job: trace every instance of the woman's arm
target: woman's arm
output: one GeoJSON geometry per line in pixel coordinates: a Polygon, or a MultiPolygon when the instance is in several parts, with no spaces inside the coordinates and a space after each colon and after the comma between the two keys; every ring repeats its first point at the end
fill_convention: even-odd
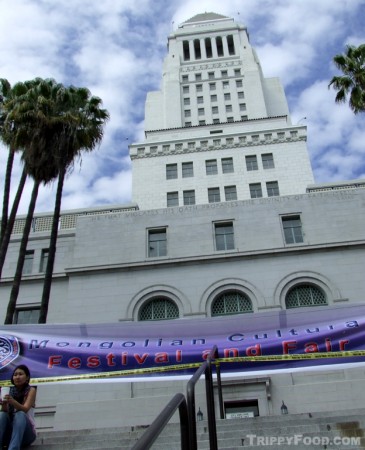
{"type": "Polygon", "coordinates": [[[31,387],[29,391],[25,401],[22,405],[9,395],[10,396],[5,396],[9,404],[13,405],[16,410],[25,412],[25,413],[29,411],[29,409],[35,405],[36,391],[35,387],[31,387]]]}

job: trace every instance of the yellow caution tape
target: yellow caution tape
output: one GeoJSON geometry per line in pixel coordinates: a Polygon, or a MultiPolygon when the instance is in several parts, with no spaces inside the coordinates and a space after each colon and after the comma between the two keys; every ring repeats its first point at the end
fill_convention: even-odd
{"type": "MultiPolygon", "coordinates": [[[[32,383],[37,384],[53,382],[63,382],[67,381],[101,379],[123,377],[134,375],[155,374],[201,367],[202,362],[195,362],[197,363],[179,364],[161,367],[155,367],[127,370],[81,374],[75,374],[75,375],[38,378],[32,378],[32,383]]],[[[354,350],[352,351],[330,352],[313,352],[301,354],[268,355],[248,356],[240,357],[218,358],[211,362],[217,365],[227,363],[275,361],[283,361],[306,360],[354,357],[358,357],[365,356],[365,350],[354,350]]],[[[11,386],[10,381],[0,381],[0,386],[11,386]]]]}

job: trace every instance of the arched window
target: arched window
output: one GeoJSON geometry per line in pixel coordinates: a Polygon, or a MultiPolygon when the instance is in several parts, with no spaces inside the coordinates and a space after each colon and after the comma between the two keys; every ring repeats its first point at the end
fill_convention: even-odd
{"type": "Polygon", "coordinates": [[[163,320],[170,319],[175,319],[179,317],[179,311],[177,305],[172,301],[168,299],[162,298],[154,298],[143,305],[140,310],[139,315],[139,321],[163,320]]]}
{"type": "Polygon", "coordinates": [[[222,294],[213,301],[211,309],[211,315],[213,316],[232,315],[236,314],[249,313],[253,312],[252,303],[248,296],[239,292],[235,291],[231,291],[222,294]]]}
{"type": "Polygon", "coordinates": [[[292,308],[307,307],[313,306],[328,305],[327,300],[325,295],[323,291],[317,287],[309,284],[303,285],[298,285],[290,289],[286,296],[285,302],[288,309],[292,308]]]}

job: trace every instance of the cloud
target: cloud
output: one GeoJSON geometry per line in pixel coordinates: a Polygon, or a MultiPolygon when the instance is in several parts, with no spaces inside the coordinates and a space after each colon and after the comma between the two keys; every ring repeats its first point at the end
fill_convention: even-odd
{"type": "MultiPolygon", "coordinates": [[[[14,82],[38,77],[52,77],[66,85],[85,86],[102,99],[111,116],[101,146],[92,153],[83,156],[81,170],[77,162],[73,172],[67,179],[62,207],[70,209],[108,203],[122,203],[131,200],[131,166],[128,154],[128,144],[144,140],[144,104],[147,91],[159,89],[162,77],[162,66],[166,51],[167,36],[182,22],[201,12],[211,11],[231,17],[247,25],[252,44],[257,50],[264,76],[279,76],[285,86],[294,123],[306,115],[308,128],[308,146],[317,182],[359,176],[365,172],[361,144],[364,138],[362,122],[345,106],[334,105],[334,92],[327,89],[328,81],[336,71],[331,62],[334,54],[342,52],[346,43],[358,44],[365,41],[365,33],[362,21],[363,0],[345,0],[337,3],[332,0],[260,0],[259,5],[257,0],[202,0],[198,3],[194,0],[125,0],[121,1],[109,0],[97,1],[87,0],[12,0],[10,9],[8,1],[0,0],[0,76],[14,82]]],[[[40,189],[37,211],[49,211],[53,209],[55,185],[40,189]]],[[[21,211],[25,213],[32,183],[27,183],[25,194],[21,204],[21,211]]],[[[0,145],[0,162],[2,168],[6,162],[6,150],[0,145]]],[[[16,165],[12,191],[13,196],[21,168],[16,165]]],[[[0,189],[2,189],[3,174],[0,170],[0,189]]]]}

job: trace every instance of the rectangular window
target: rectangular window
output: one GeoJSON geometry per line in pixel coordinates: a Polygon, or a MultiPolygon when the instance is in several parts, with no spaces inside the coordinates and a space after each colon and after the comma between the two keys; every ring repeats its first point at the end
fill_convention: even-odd
{"type": "Polygon", "coordinates": [[[227,117],[227,122],[234,122],[234,118],[232,117],[227,117]]]}
{"type": "Polygon", "coordinates": [[[223,81],[223,89],[229,89],[229,81],[223,81]]]}
{"type": "Polygon", "coordinates": [[[236,94],[238,94],[238,98],[241,99],[245,98],[244,97],[244,92],[242,91],[240,91],[236,94]]]}
{"type": "Polygon", "coordinates": [[[228,75],[228,71],[226,70],[222,70],[221,73],[222,78],[223,77],[227,77],[228,75]]]}
{"type": "Polygon", "coordinates": [[[261,183],[254,183],[249,185],[250,193],[251,198],[261,198],[262,196],[262,192],[261,183]]]}
{"type": "Polygon", "coordinates": [[[230,201],[237,200],[237,191],[236,186],[226,186],[224,187],[225,195],[225,199],[226,201],[230,201]]]}
{"type": "Polygon", "coordinates": [[[205,125],[206,124],[205,120],[199,120],[199,125],[205,125]]]}
{"type": "Polygon", "coordinates": [[[221,202],[220,201],[220,192],[219,187],[215,187],[217,188],[208,188],[208,199],[209,203],[221,202]]]}
{"type": "Polygon", "coordinates": [[[190,98],[184,98],[184,104],[185,106],[189,106],[190,104],[190,98]]]}
{"type": "Polygon", "coordinates": [[[177,168],[177,164],[167,164],[166,167],[166,179],[174,179],[178,178],[177,168]]]}
{"type": "Polygon", "coordinates": [[[178,192],[171,192],[167,193],[167,207],[169,207],[178,206],[179,204],[178,196],[178,192]]]}
{"type": "Polygon", "coordinates": [[[241,74],[241,69],[235,69],[234,72],[235,77],[236,76],[240,76],[241,74]]]}
{"type": "Polygon", "coordinates": [[[258,170],[258,166],[257,159],[256,155],[250,155],[245,157],[246,161],[246,167],[248,171],[258,170]]]}
{"type": "Polygon", "coordinates": [[[195,205],[195,191],[193,190],[189,190],[187,191],[183,191],[183,197],[184,205],[195,205]]]}
{"type": "Polygon", "coordinates": [[[233,158],[222,158],[221,162],[222,164],[222,172],[225,173],[233,173],[234,171],[233,162],[233,158]]]}
{"type": "Polygon", "coordinates": [[[232,112],[232,105],[227,105],[225,106],[226,112],[232,112]]]}
{"type": "Polygon", "coordinates": [[[202,89],[202,84],[197,84],[196,87],[196,92],[202,92],[203,88],[202,89]]]}
{"type": "Polygon", "coordinates": [[[246,111],[246,104],[244,103],[240,104],[239,107],[240,111],[246,111]]]}
{"type": "Polygon", "coordinates": [[[186,163],[182,163],[182,177],[184,178],[188,177],[192,177],[194,176],[193,169],[193,162],[184,162],[186,163]]]}
{"type": "Polygon", "coordinates": [[[14,319],[14,323],[17,324],[37,324],[39,318],[40,308],[36,307],[34,308],[17,308],[15,312],[14,319]]]}
{"type": "Polygon", "coordinates": [[[40,265],[40,269],[38,270],[42,273],[46,271],[47,262],[48,262],[49,249],[42,249],[41,256],[40,265]]]}
{"type": "Polygon", "coordinates": [[[28,250],[30,251],[26,251],[25,257],[22,274],[32,274],[34,255],[34,250],[28,250]]]}
{"type": "Polygon", "coordinates": [[[213,124],[219,124],[220,122],[219,118],[214,118],[213,120],[213,124]]]}
{"type": "Polygon", "coordinates": [[[274,165],[273,154],[269,153],[270,154],[262,154],[262,164],[264,169],[267,169],[274,168],[274,165]]]}
{"type": "Polygon", "coordinates": [[[202,80],[202,76],[201,73],[196,73],[195,76],[195,80],[197,81],[201,81],[202,80]]]}
{"type": "Polygon", "coordinates": [[[236,86],[237,88],[241,88],[243,85],[242,80],[236,80],[236,86]]]}
{"type": "Polygon", "coordinates": [[[282,222],[284,234],[285,242],[286,244],[303,243],[303,238],[302,226],[300,216],[287,216],[282,218],[282,222]]]}
{"type": "Polygon", "coordinates": [[[266,183],[267,193],[269,197],[274,196],[279,196],[279,189],[278,182],[276,181],[271,181],[273,182],[268,182],[266,183]]]}
{"type": "Polygon", "coordinates": [[[187,75],[182,75],[182,81],[184,82],[188,82],[189,76],[187,75]]]}
{"type": "Polygon", "coordinates": [[[183,86],[183,93],[185,94],[189,93],[189,86],[183,86]]]}
{"type": "Polygon", "coordinates": [[[210,91],[212,91],[216,90],[216,83],[209,83],[209,87],[210,91]]]}
{"type": "Polygon", "coordinates": [[[214,72],[208,72],[208,79],[211,80],[215,78],[215,76],[214,72]]]}
{"type": "Polygon", "coordinates": [[[204,115],[204,108],[198,108],[198,114],[199,116],[204,115]]]}
{"type": "Polygon", "coordinates": [[[215,175],[218,173],[217,166],[217,160],[208,160],[205,162],[206,168],[206,174],[209,175],[215,175]]]}
{"type": "Polygon", "coordinates": [[[212,109],[212,114],[218,114],[219,110],[218,112],[218,106],[213,106],[212,109]]]}
{"type": "Polygon", "coordinates": [[[197,99],[197,103],[199,104],[203,104],[203,96],[198,96],[197,99]]]}
{"type": "Polygon", "coordinates": [[[186,121],[188,122],[185,122],[185,126],[188,127],[190,127],[192,125],[190,121],[186,121]]]}
{"type": "Polygon", "coordinates": [[[167,237],[166,228],[148,230],[148,257],[159,257],[167,255],[167,237]]]}
{"type": "Polygon", "coordinates": [[[233,222],[227,222],[225,223],[214,223],[215,231],[215,238],[216,250],[229,250],[234,249],[234,237],[233,222]]]}
{"type": "Polygon", "coordinates": [[[185,110],[184,112],[184,116],[185,118],[190,117],[191,117],[191,110],[185,110]]]}
{"type": "Polygon", "coordinates": [[[231,99],[231,94],[229,93],[225,93],[224,96],[224,100],[227,101],[231,99]]]}
{"type": "Polygon", "coordinates": [[[211,102],[217,102],[217,95],[211,95],[211,96],[210,99],[211,97],[211,102]]]}

